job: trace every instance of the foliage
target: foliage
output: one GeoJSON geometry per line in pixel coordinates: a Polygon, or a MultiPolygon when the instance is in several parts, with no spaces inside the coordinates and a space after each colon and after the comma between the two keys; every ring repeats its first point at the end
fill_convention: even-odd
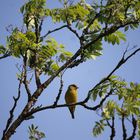
{"type": "Polygon", "coordinates": [[[5,46],[0,45],[0,54],[4,54],[6,50],[4,47],[5,46]]]}
{"type": "MultiPolygon", "coordinates": [[[[19,58],[22,56],[22,58],[23,58],[27,57],[28,65],[30,68],[34,68],[34,66],[38,67],[41,71],[50,75],[55,71],[59,69],[59,65],[58,62],[64,62],[68,60],[72,55],[72,53],[68,51],[66,51],[64,45],[60,44],[58,44],[56,40],[53,38],[48,38],[44,44],[40,43],[36,44],[36,37],[35,33],[31,31],[27,31],[26,33],[23,33],[16,28],[15,28],[12,33],[12,34],[8,39],[8,49],[10,49],[12,53],[12,55],[19,58]],[[37,61],[35,57],[35,56],[36,52],[38,56],[37,61]]],[[[2,47],[1,50],[4,50],[2,47]]]]}
{"type": "Polygon", "coordinates": [[[102,133],[104,130],[105,125],[103,120],[98,121],[100,122],[95,122],[95,125],[93,129],[93,135],[96,136],[102,133]]]}
{"type": "Polygon", "coordinates": [[[38,126],[34,126],[33,124],[27,128],[30,130],[28,131],[29,135],[29,139],[32,140],[40,140],[44,138],[45,138],[45,134],[44,133],[39,131],[38,128],[38,126]]]}
{"type": "MultiPolygon", "coordinates": [[[[112,117],[124,118],[129,120],[132,117],[130,116],[135,116],[136,119],[139,120],[140,108],[140,84],[136,84],[132,82],[131,81],[129,85],[124,81],[119,80],[118,77],[114,76],[112,76],[109,80],[98,87],[93,91],[92,92],[92,99],[96,100],[97,95],[99,95],[101,98],[101,95],[107,94],[108,89],[114,91],[110,94],[114,96],[115,96],[113,100],[109,100],[102,106],[104,107],[99,110],[98,110],[101,115],[101,119],[98,123],[97,121],[93,129],[93,133],[95,137],[96,136],[100,134],[104,129],[102,129],[106,126],[110,126],[108,124],[112,119],[112,117]]],[[[140,136],[139,133],[138,136],[140,136]]],[[[139,131],[139,128],[138,129],[139,131]]]]}
{"type": "MultiPolygon", "coordinates": [[[[82,41],[84,46],[90,44],[88,48],[83,51],[83,55],[84,60],[96,58],[98,56],[102,55],[103,46],[102,43],[103,37],[106,42],[119,45],[121,40],[126,41],[125,35],[122,31],[118,31],[117,28],[118,26],[122,26],[122,27],[126,25],[125,30],[126,32],[130,26],[130,28],[134,29],[138,27],[138,22],[131,22],[134,21],[138,21],[140,16],[139,13],[139,5],[140,5],[139,1],[131,1],[131,2],[127,0],[123,1],[124,0],[116,1],[108,1],[104,4],[100,4],[95,2],[91,5],[87,4],[86,2],[82,0],[77,3],[68,5],[68,1],[63,1],[64,7],[62,8],[49,9],[45,7],[47,2],[44,0],[35,1],[37,0],[30,0],[26,4],[22,6],[20,10],[23,15],[24,22],[27,28],[27,32],[23,33],[16,28],[13,31],[11,35],[8,39],[9,45],[10,51],[11,49],[13,55],[20,58],[20,55],[25,55],[27,52],[27,50],[33,50],[30,53],[30,58],[34,56],[33,53],[42,55],[44,56],[39,57],[38,63],[43,64],[37,67],[44,71],[44,62],[41,60],[45,61],[46,65],[50,65],[54,60],[46,60],[50,62],[46,62],[45,60],[60,52],[56,50],[56,43],[54,48],[50,47],[45,47],[51,45],[50,42],[53,43],[55,39],[51,39],[46,40],[46,44],[42,44],[39,36],[41,31],[42,25],[44,18],[50,16],[54,23],[61,22],[67,23],[69,26],[73,24],[76,30],[80,30],[84,32],[82,41]],[[107,33],[109,28],[114,31],[107,33]],[[104,33],[107,35],[102,36],[104,33]],[[46,54],[45,59],[43,58],[46,54]],[[102,37],[100,39],[100,34],[102,37]]],[[[61,54],[59,58],[55,61],[53,65],[59,65],[55,62],[59,60],[63,62],[73,55],[61,48],[61,54]]]]}
{"type": "Polygon", "coordinates": [[[46,0],[29,0],[29,2],[28,2],[24,5],[22,6],[20,10],[23,15],[23,22],[26,24],[27,28],[27,29],[36,28],[34,27],[41,23],[41,21],[45,15],[45,10],[46,0]]]}
{"type": "MultiPolygon", "coordinates": [[[[51,9],[47,7],[47,0],[30,0],[20,8],[23,19],[24,27],[20,28],[16,27],[12,29],[10,34],[7,38],[7,44],[4,46],[0,45],[0,59],[10,56],[20,59],[23,67],[19,70],[21,74],[18,75],[19,84],[18,91],[18,97],[14,98],[14,104],[10,112],[10,116],[7,122],[5,130],[3,132],[3,139],[9,138],[14,134],[16,129],[23,121],[31,119],[34,114],[45,109],[61,107],[67,107],[66,103],[61,105],[57,104],[62,92],[63,83],[62,78],[65,71],[69,68],[73,68],[90,59],[94,59],[102,55],[102,52],[104,48],[104,42],[114,45],[120,45],[121,41],[126,41],[125,33],[131,29],[134,30],[139,27],[140,19],[140,0],[108,0],[92,1],[92,4],[87,4],[85,0],[76,1],[70,0],[59,0],[63,7],[57,7],[51,9]],[[52,105],[43,107],[42,106],[36,107],[36,103],[41,94],[57,76],[60,76],[61,87],[55,101],[52,105]],[[67,46],[58,42],[58,41],[50,35],[65,28],[76,36],[79,42],[79,47],[76,52],[70,52],[67,46]],[[20,90],[22,84],[23,84],[27,93],[28,101],[18,118],[14,118],[14,111],[17,106],[21,91],[20,90]],[[52,30],[49,29],[44,35],[42,31],[44,28],[43,24],[47,17],[49,18],[56,28],[52,30]],[[30,89],[30,82],[33,78],[30,78],[29,69],[36,80],[32,80],[35,82],[37,89],[32,93],[30,89]],[[47,80],[42,83],[41,75],[47,75],[47,80]]],[[[95,126],[93,129],[94,136],[97,136],[105,130],[105,127],[109,127],[112,131],[111,136],[110,136],[112,140],[115,135],[115,126],[114,128],[115,118],[121,118],[124,137],[125,140],[126,133],[124,120],[131,119],[131,123],[133,128],[133,133],[131,139],[136,136],[135,135],[137,129],[140,137],[140,120],[139,116],[140,112],[140,85],[132,82],[130,84],[116,76],[111,75],[130,58],[140,50],[139,48],[125,58],[126,54],[128,50],[124,53],[122,58],[116,67],[107,77],[102,79],[97,85],[90,90],[86,99],[76,104],[76,105],[80,105],[92,111],[97,111],[101,118],[99,121],[95,122],[95,126]],[[97,106],[89,107],[87,103],[90,97],[94,101],[98,102],[97,106]]],[[[38,140],[44,138],[45,134],[42,132],[38,131],[38,127],[31,125],[29,128],[29,138],[32,140],[38,140]]]]}

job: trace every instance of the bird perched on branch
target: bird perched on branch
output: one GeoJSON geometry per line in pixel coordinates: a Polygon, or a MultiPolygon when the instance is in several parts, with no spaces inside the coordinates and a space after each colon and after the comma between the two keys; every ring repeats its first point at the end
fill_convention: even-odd
{"type": "MultiPolygon", "coordinates": [[[[66,92],[65,96],[65,100],[67,105],[76,103],[77,101],[77,91],[78,87],[74,84],[71,85],[70,84],[66,92]]],[[[69,106],[70,114],[71,112],[72,119],[74,119],[74,117],[75,105],[71,106],[69,106]]]]}

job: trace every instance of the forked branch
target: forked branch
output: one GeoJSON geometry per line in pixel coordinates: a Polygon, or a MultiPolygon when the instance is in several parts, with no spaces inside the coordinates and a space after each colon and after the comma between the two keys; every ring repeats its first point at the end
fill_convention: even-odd
{"type": "Polygon", "coordinates": [[[88,93],[87,97],[82,101],[78,102],[74,104],[67,105],[67,104],[54,105],[54,104],[49,106],[45,106],[40,108],[31,110],[27,115],[28,116],[32,115],[37,112],[39,112],[43,110],[58,108],[62,107],[66,107],[74,105],[80,105],[87,109],[91,110],[95,110],[101,107],[106,100],[112,93],[114,91],[110,90],[110,91],[100,102],[99,104],[93,107],[90,107],[86,105],[86,104],[90,98],[91,95],[95,88],[110,78],[111,75],[116,71],[125,63],[133,56],[138,52],[140,51],[140,48],[138,48],[129,55],[127,57],[126,54],[127,54],[126,51],[124,52],[122,57],[118,63],[112,71],[103,79],[92,88],[88,93]]]}
{"type": "Polygon", "coordinates": [[[4,136],[5,134],[12,122],[13,121],[15,108],[17,107],[17,104],[20,98],[21,94],[21,87],[23,79],[23,72],[22,70],[21,79],[19,80],[18,91],[18,96],[16,97],[13,96],[14,102],[13,106],[9,112],[10,112],[10,116],[8,120],[7,121],[6,126],[3,132],[3,136],[2,139],[4,139],[4,136]]]}

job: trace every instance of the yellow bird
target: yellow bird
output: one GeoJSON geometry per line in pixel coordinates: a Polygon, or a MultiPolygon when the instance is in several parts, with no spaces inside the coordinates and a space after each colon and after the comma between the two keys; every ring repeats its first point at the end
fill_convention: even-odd
{"type": "MultiPolygon", "coordinates": [[[[65,100],[67,105],[72,104],[77,102],[77,91],[78,87],[74,84],[71,85],[70,84],[66,92],[65,96],[65,100]]],[[[69,106],[70,114],[71,112],[72,119],[74,119],[74,117],[75,105],[71,106],[69,106]]]]}

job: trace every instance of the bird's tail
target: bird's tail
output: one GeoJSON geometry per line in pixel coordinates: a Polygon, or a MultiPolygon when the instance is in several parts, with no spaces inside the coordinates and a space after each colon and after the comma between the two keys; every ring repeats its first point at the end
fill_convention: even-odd
{"type": "Polygon", "coordinates": [[[74,113],[74,111],[70,110],[70,112],[73,120],[75,118],[74,113]]]}

